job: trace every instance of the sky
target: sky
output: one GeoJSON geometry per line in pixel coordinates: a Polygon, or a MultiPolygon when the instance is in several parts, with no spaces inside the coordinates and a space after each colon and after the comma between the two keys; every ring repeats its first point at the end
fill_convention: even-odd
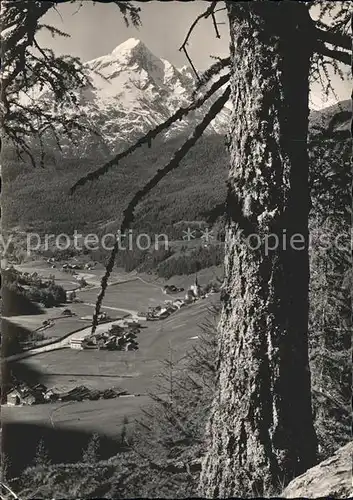
{"type": "MultiPolygon", "coordinates": [[[[169,61],[178,68],[188,64],[186,57],[179,49],[193,20],[207,8],[207,2],[203,1],[181,2],[176,1],[168,2],[153,1],[145,3],[137,3],[141,8],[140,14],[142,25],[137,29],[132,26],[127,27],[117,6],[112,4],[94,3],[90,0],[85,0],[82,7],[78,10],[79,2],[60,4],[56,10],[51,9],[41,22],[52,25],[69,34],[71,38],[54,37],[46,30],[42,30],[38,36],[38,41],[42,46],[52,48],[56,54],[68,54],[79,57],[84,62],[109,53],[119,44],[132,37],[142,40],[152,53],[169,61]]],[[[202,19],[196,27],[190,39],[188,51],[196,68],[202,71],[212,64],[213,60],[210,56],[226,57],[229,53],[229,33],[226,12],[222,11],[216,14],[218,22],[225,22],[219,26],[220,39],[216,38],[211,19],[202,19]]],[[[332,79],[336,94],[339,100],[350,99],[351,83],[348,78],[342,82],[338,76],[333,75],[332,79]]],[[[326,99],[319,84],[312,88],[313,108],[320,108],[334,103],[338,100],[333,95],[326,99]]],[[[220,8],[224,6],[223,2],[219,2],[220,8]]]]}

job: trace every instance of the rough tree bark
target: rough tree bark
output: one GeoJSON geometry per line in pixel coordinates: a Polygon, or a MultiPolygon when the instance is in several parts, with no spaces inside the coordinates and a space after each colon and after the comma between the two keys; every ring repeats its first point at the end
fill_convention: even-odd
{"type": "Polygon", "coordinates": [[[231,161],[228,185],[228,224],[226,242],[225,279],[222,297],[223,307],[219,329],[219,374],[218,387],[208,426],[208,449],[201,474],[200,494],[207,497],[252,496],[272,494],[278,487],[313,465],[316,459],[316,438],[312,418],[307,338],[309,265],[308,258],[308,216],[309,208],[307,140],[308,116],[309,71],[312,42],[309,33],[310,20],[307,8],[303,2],[259,2],[228,2],[231,42],[232,77],[231,82],[234,111],[229,138],[231,161]],[[264,243],[256,250],[260,238],[274,245],[275,239],[276,234],[280,242],[276,249],[267,252],[264,243]],[[289,244],[291,235],[302,234],[294,240],[293,249],[289,244]],[[282,244],[284,235],[288,245],[282,244]]]}

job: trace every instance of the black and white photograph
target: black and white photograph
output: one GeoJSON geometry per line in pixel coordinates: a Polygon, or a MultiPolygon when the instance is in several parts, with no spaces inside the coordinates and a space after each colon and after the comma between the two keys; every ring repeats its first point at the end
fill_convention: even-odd
{"type": "Polygon", "coordinates": [[[1,0],[1,31],[1,363],[0,500],[56,499],[319,498],[345,499],[353,497],[352,468],[352,66],[353,1],[311,0],[203,1],[1,0]]]}

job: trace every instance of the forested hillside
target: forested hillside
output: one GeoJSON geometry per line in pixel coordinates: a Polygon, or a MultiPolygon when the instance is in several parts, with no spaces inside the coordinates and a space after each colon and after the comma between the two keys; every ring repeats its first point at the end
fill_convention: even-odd
{"type": "MultiPolygon", "coordinates": [[[[90,233],[96,231],[111,232],[117,229],[122,212],[134,192],[145,183],[157,169],[167,164],[171,156],[184,140],[183,136],[165,142],[159,139],[153,142],[151,148],[143,146],[97,181],[78,189],[74,195],[69,196],[69,189],[83,174],[96,168],[108,158],[101,152],[86,158],[51,156],[44,168],[34,169],[31,165],[20,162],[8,151],[4,153],[3,161],[10,162],[3,176],[4,187],[2,200],[4,221],[7,228],[16,228],[24,231],[29,230],[41,233],[72,234],[74,230],[90,233]]],[[[180,168],[170,174],[157,186],[137,209],[135,228],[142,232],[153,233],[167,232],[170,239],[180,239],[180,230],[173,229],[173,225],[182,221],[206,220],[225,199],[228,164],[228,155],[223,135],[202,137],[182,162],[180,168]]],[[[329,133],[331,128],[341,134],[349,134],[350,102],[345,101],[321,112],[312,112],[311,127],[321,127],[329,133]]],[[[340,150],[331,151],[330,147],[323,153],[333,158],[332,165],[340,162],[340,150]]],[[[314,169],[319,152],[311,148],[312,164],[314,169]]]]}
{"type": "MultiPolygon", "coordinates": [[[[104,162],[103,157],[53,159],[43,168],[35,169],[31,166],[20,162],[8,154],[6,160],[11,163],[3,178],[4,182],[3,209],[7,227],[15,227],[25,230],[29,229],[41,233],[52,232],[56,234],[63,232],[70,234],[75,230],[89,233],[105,226],[108,233],[117,228],[121,214],[131,196],[159,168],[167,163],[184,138],[180,137],[167,142],[155,141],[150,149],[145,145],[96,182],[79,189],[74,195],[69,196],[69,189],[83,174],[96,168],[104,162]]],[[[226,188],[227,156],[224,138],[216,135],[211,137],[203,138],[187,155],[180,168],[165,179],[160,184],[139,208],[136,217],[140,231],[155,233],[167,230],[174,223],[184,220],[195,220],[205,218],[203,214],[225,199],[226,188]]]]}

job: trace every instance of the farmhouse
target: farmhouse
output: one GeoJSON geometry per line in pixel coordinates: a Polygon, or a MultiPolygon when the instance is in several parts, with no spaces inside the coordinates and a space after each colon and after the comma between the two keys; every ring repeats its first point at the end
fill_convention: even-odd
{"type": "Polygon", "coordinates": [[[177,300],[173,302],[172,306],[174,306],[178,309],[180,309],[183,305],[184,307],[185,303],[184,300],[180,299],[177,299],[177,300]]]}
{"type": "Polygon", "coordinates": [[[160,319],[164,319],[168,317],[170,315],[170,311],[169,311],[165,308],[163,308],[156,314],[156,318],[160,320],[160,319]]]}
{"type": "Polygon", "coordinates": [[[106,312],[101,312],[103,313],[100,313],[98,317],[98,321],[101,322],[106,320],[110,318],[109,317],[106,312]]]}
{"type": "Polygon", "coordinates": [[[30,393],[25,394],[27,395],[23,395],[23,396],[21,399],[22,404],[28,405],[32,405],[36,403],[37,401],[37,399],[35,395],[30,393]]]}
{"type": "Polygon", "coordinates": [[[20,405],[21,401],[21,396],[20,392],[16,389],[13,390],[7,394],[7,405],[11,406],[15,406],[20,405]]]}
{"type": "Polygon", "coordinates": [[[135,343],[131,342],[127,342],[125,346],[125,350],[128,351],[132,351],[137,349],[137,347],[135,343]]]}
{"type": "Polygon", "coordinates": [[[26,405],[31,405],[42,402],[44,399],[39,386],[38,389],[33,388],[25,387],[20,388],[18,387],[7,394],[7,403],[9,406],[26,405]]]}
{"type": "Polygon", "coordinates": [[[59,396],[59,394],[55,393],[52,389],[48,389],[44,394],[44,400],[47,402],[53,402],[57,400],[59,396]]]}

